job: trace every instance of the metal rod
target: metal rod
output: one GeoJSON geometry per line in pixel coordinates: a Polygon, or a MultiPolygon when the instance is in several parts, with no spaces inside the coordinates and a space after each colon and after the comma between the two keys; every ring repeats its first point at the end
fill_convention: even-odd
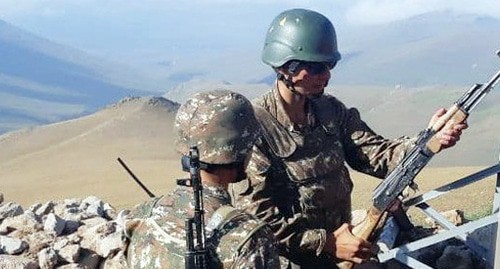
{"type": "Polygon", "coordinates": [[[117,159],[118,161],[122,166],[135,181],[148,195],[151,198],[155,198],[156,196],[142,183],[128,167],[121,159],[119,156],[117,159]]]}
{"type": "Polygon", "coordinates": [[[489,176],[496,175],[494,174],[500,173],[500,163],[495,165],[494,165],[485,169],[463,178],[437,188],[422,195],[415,197],[404,202],[404,206],[412,206],[434,199],[447,193],[452,190],[460,188],[472,183],[479,181],[489,176]]]}
{"type": "Polygon", "coordinates": [[[496,222],[498,218],[498,214],[493,214],[478,220],[467,223],[450,230],[423,238],[419,240],[409,243],[393,249],[387,252],[382,253],[378,254],[378,258],[380,262],[384,262],[397,257],[435,244],[468,232],[472,231],[490,224],[496,222]]]}
{"type": "MultiPolygon", "coordinates": [[[[495,229],[493,229],[493,237],[494,235],[496,230],[496,237],[495,242],[490,249],[491,252],[495,254],[489,256],[494,259],[492,260],[494,261],[490,261],[490,264],[493,264],[494,268],[500,268],[500,231],[499,227],[500,221],[500,214],[498,213],[500,205],[500,171],[497,175],[496,187],[493,205],[493,212],[491,213],[497,214],[497,222],[494,226],[495,229]]],[[[500,58],[500,51],[498,51],[497,54],[500,58]]],[[[499,155],[499,164],[500,162],[500,153],[499,155]]]]}

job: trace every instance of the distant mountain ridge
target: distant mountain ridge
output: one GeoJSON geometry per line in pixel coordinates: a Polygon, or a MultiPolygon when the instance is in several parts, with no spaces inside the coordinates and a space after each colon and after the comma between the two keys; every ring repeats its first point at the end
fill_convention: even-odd
{"type": "MultiPolygon", "coordinates": [[[[338,46],[342,56],[341,60],[332,72],[332,79],[336,84],[352,85],[392,86],[401,85],[407,87],[419,87],[433,85],[468,85],[473,82],[483,80],[498,69],[500,61],[494,53],[500,49],[500,20],[491,17],[479,16],[474,14],[457,16],[451,12],[431,12],[403,20],[382,25],[358,26],[347,29],[341,26],[337,27],[338,46]]],[[[255,83],[272,83],[276,77],[269,68],[269,75],[253,81],[255,83]]]]}
{"type": "Polygon", "coordinates": [[[344,59],[334,71],[334,78],[340,84],[389,85],[401,85],[409,87],[418,87],[432,85],[469,85],[476,81],[482,81],[495,72],[500,65],[500,61],[495,53],[500,47],[500,20],[488,17],[473,15],[465,15],[457,16],[450,12],[432,12],[386,25],[361,27],[343,36],[339,36],[340,48],[344,55],[344,59]]]}
{"type": "Polygon", "coordinates": [[[151,93],[139,89],[125,86],[123,82],[117,81],[110,72],[106,73],[106,67],[96,59],[80,51],[63,46],[31,34],[0,20],[0,133],[14,129],[18,126],[26,126],[35,125],[58,121],[93,112],[97,109],[120,99],[127,95],[134,95],[151,93]]]}
{"type": "MultiPolygon", "coordinates": [[[[91,113],[128,95],[160,95],[181,102],[187,97],[186,93],[192,93],[212,87],[211,81],[216,81],[224,88],[247,91],[252,99],[261,88],[268,89],[276,79],[272,69],[260,62],[261,41],[255,40],[254,50],[238,57],[230,53],[226,55],[203,53],[203,57],[184,57],[178,55],[180,59],[190,59],[179,65],[170,65],[166,68],[156,70],[150,77],[142,75],[153,69],[145,69],[137,72],[118,65],[114,66],[103,59],[96,59],[80,51],[38,37],[0,20],[0,133],[27,127],[73,118],[91,113]],[[253,61],[247,61],[252,54],[253,61]],[[165,79],[169,79],[169,83],[163,83],[165,79]]],[[[359,85],[371,87],[387,87],[409,89],[431,86],[468,86],[476,82],[483,82],[500,67],[500,62],[494,51],[500,48],[500,20],[493,18],[471,14],[458,16],[450,12],[433,12],[394,22],[385,25],[345,27],[340,24],[337,28],[339,48],[343,58],[333,71],[331,85],[359,85]]],[[[178,49],[179,53],[189,53],[178,49]]],[[[164,59],[158,55],[159,61],[164,59]]]]}

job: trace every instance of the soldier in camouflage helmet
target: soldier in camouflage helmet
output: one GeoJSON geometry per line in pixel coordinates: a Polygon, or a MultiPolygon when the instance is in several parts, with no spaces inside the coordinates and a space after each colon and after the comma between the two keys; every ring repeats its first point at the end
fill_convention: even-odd
{"type": "MultiPolygon", "coordinates": [[[[177,151],[184,155],[188,154],[191,146],[197,146],[201,165],[200,177],[203,187],[203,197],[208,253],[209,268],[279,268],[277,244],[269,227],[261,221],[231,206],[227,188],[228,184],[244,178],[245,164],[251,148],[259,134],[258,127],[251,104],[244,96],[230,91],[219,90],[196,94],[179,108],[175,121],[176,138],[175,145],[177,151]]],[[[186,248],[185,219],[193,216],[193,189],[179,185],[173,192],[136,207],[129,216],[125,231],[129,240],[127,259],[130,268],[184,268],[184,255],[186,248]]]]}
{"type": "MultiPolygon", "coordinates": [[[[230,193],[238,206],[269,222],[279,242],[280,255],[289,260],[281,267],[296,268],[334,268],[339,261],[346,260],[358,263],[366,262],[373,255],[371,243],[354,236],[350,231],[352,182],[346,164],[356,170],[382,179],[394,168],[414,142],[412,138],[404,137],[393,140],[384,139],[369,128],[361,119],[357,109],[347,107],[335,97],[323,93],[331,76],[330,71],[342,57],[337,48],[336,34],[332,23],[324,16],[314,11],[302,9],[293,9],[282,12],[274,19],[268,30],[261,59],[276,71],[277,79],[274,88],[254,102],[254,109],[263,132],[262,139],[254,146],[252,157],[247,169],[248,180],[230,185],[230,193]]],[[[439,135],[443,147],[454,146],[466,124],[458,124],[455,129],[445,129],[439,135]]],[[[444,108],[434,115],[433,120],[445,113],[444,108]]]]}

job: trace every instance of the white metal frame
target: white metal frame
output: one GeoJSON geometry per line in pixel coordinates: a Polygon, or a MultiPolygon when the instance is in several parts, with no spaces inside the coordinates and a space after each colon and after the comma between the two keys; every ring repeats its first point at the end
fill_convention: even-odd
{"type": "Polygon", "coordinates": [[[423,211],[423,213],[432,218],[443,227],[447,230],[446,231],[417,240],[379,254],[378,258],[381,263],[391,259],[395,259],[404,264],[412,268],[427,269],[433,268],[409,256],[409,253],[438,243],[454,237],[462,240],[473,253],[486,261],[488,268],[500,269],[500,229],[497,229],[500,218],[499,210],[500,206],[500,155],[499,157],[499,163],[446,185],[440,187],[405,202],[405,206],[415,206],[423,211]],[[451,191],[468,185],[486,178],[497,174],[496,186],[492,210],[492,214],[477,220],[458,226],[451,223],[438,212],[428,205],[427,201],[434,199],[451,191]],[[493,223],[496,236],[492,235],[493,240],[489,249],[485,249],[472,239],[467,235],[479,228],[486,226],[493,223]]]}

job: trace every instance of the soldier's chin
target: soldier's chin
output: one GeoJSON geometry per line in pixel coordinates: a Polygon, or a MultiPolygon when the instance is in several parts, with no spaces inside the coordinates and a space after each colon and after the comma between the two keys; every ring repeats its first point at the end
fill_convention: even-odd
{"type": "Polygon", "coordinates": [[[320,92],[312,94],[310,94],[307,96],[311,99],[316,99],[321,97],[322,95],[323,97],[324,91],[324,87],[320,92]]]}

